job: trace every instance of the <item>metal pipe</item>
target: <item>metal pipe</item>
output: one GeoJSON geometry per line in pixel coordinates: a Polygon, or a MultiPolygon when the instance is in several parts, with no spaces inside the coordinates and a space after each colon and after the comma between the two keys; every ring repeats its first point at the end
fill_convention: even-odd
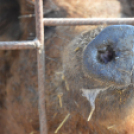
{"type": "Polygon", "coordinates": [[[37,44],[36,41],[0,41],[0,50],[16,50],[21,49],[19,50],[24,49],[33,49],[37,48],[37,44]]]}
{"type": "Polygon", "coordinates": [[[103,24],[110,25],[116,25],[125,24],[134,25],[134,18],[47,18],[45,19],[44,17],[43,21],[45,26],[68,26],[83,25],[105,25],[103,24]]]}
{"type": "Polygon", "coordinates": [[[46,119],[45,102],[45,58],[44,41],[44,33],[43,16],[43,0],[35,0],[35,12],[36,18],[35,16],[36,20],[36,36],[39,42],[39,46],[37,50],[38,69],[38,85],[39,101],[39,113],[40,129],[40,134],[47,134],[47,126],[46,119]]]}

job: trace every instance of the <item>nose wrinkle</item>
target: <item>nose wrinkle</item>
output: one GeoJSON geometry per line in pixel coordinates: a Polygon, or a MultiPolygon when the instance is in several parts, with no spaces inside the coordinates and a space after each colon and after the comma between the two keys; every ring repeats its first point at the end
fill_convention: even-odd
{"type": "Polygon", "coordinates": [[[134,66],[134,43],[133,38],[134,40],[134,27],[132,26],[124,25],[126,26],[122,26],[122,30],[120,30],[119,26],[112,26],[108,27],[104,30],[90,43],[89,44],[85,50],[83,56],[83,63],[85,71],[85,73],[100,80],[110,82],[114,82],[117,84],[129,84],[134,82],[134,74],[133,76],[134,66]],[[115,52],[115,57],[110,61],[108,56],[111,55],[106,51],[99,56],[101,57],[105,64],[103,64],[96,59],[96,54],[98,50],[99,46],[101,46],[102,51],[104,45],[104,51],[107,44],[108,46],[109,44],[112,46],[115,52]],[[116,56],[117,57],[119,58],[116,59],[116,56]],[[105,44],[104,42],[105,39],[105,44]]]}

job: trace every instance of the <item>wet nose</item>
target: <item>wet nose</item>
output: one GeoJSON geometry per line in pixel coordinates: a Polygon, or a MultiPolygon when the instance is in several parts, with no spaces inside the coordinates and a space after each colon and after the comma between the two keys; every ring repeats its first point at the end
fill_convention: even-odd
{"type": "Polygon", "coordinates": [[[133,74],[134,66],[134,27],[129,25],[114,25],[106,28],[91,42],[88,44],[84,51],[83,56],[83,66],[85,71],[84,72],[91,77],[104,81],[110,82],[118,84],[127,84],[134,83],[134,78],[133,74]]]}

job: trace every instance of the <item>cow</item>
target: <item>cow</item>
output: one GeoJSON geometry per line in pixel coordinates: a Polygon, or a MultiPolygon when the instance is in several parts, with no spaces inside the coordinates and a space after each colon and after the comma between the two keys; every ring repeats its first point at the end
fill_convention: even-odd
{"type": "MultiPolygon", "coordinates": [[[[126,58],[120,57],[120,55],[116,54],[118,48],[114,45],[118,44],[119,48],[127,50],[124,45],[127,44],[128,49],[131,49],[132,37],[126,32],[133,31],[133,26],[112,26],[113,31],[108,28],[92,26],[77,27],[52,27],[44,26],[46,58],[45,87],[46,113],[48,133],[51,134],[56,133],[63,134],[74,133],[79,134],[94,133],[101,134],[102,132],[107,134],[126,133],[130,134],[133,133],[133,110],[132,106],[133,102],[133,82],[129,74],[132,70],[133,63],[129,64],[133,58],[129,51],[125,51],[124,54],[120,52],[121,56],[126,56],[126,58]],[[111,67],[115,65],[121,70],[116,70],[115,72],[110,68],[109,77],[105,67],[111,67]],[[93,64],[95,53],[97,64],[93,64]],[[99,71],[99,66],[105,68],[99,71]],[[121,41],[116,39],[122,37],[121,41]],[[93,44],[97,44],[95,49],[93,44]],[[107,34],[107,38],[103,36],[107,34]],[[117,32],[120,35],[116,36],[117,32]],[[107,40],[108,37],[111,40],[107,40]],[[98,42],[104,42],[101,44],[98,42]]],[[[38,93],[37,70],[37,54],[36,50],[14,50],[12,51],[0,51],[0,122],[0,133],[5,134],[11,133],[12,134],[22,134],[26,133],[33,134],[39,133],[38,93]]],[[[27,40],[35,39],[35,27],[34,0],[0,0],[0,41],[27,40]]],[[[112,18],[120,16],[120,7],[119,2],[113,1],[109,4],[105,0],[101,7],[100,0],[96,0],[96,2],[88,1],[60,1],[44,0],[44,17],[48,18],[51,17],[104,17],[104,16],[109,17],[110,13],[112,18]]]]}
{"type": "MultiPolygon", "coordinates": [[[[70,92],[66,98],[67,93],[63,92],[64,106],[69,104],[68,111],[71,112],[71,116],[77,116],[74,118],[77,118],[79,114],[84,120],[80,126],[84,128],[86,126],[87,129],[80,130],[80,128],[76,128],[78,134],[79,132],[84,133],[96,133],[98,134],[103,133],[108,134],[119,133],[123,134],[127,133],[130,134],[134,132],[133,125],[133,80],[133,45],[134,27],[129,25],[115,25],[107,27],[103,30],[95,37],[91,39],[91,35],[95,35],[95,31],[89,31],[79,38],[74,40],[65,48],[63,62],[63,72],[65,83],[65,88],[69,90],[65,92],[70,92]],[[68,103],[66,102],[69,97],[68,103]]],[[[78,125],[80,123],[77,119],[78,125]]]]}

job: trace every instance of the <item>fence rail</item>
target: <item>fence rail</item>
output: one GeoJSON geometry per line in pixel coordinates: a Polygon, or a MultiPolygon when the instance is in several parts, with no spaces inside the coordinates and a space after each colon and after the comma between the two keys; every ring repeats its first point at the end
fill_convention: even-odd
{"type": "Polygon", "coordinates": [[[0,41],[0,50],[14,50],[29,49],[33,49],[37,48],[37,42],[35,41],[0,41]]]}
{"type": "Polygon", "coordinates": [[[83,25],[105,25],[103,24],[110,25],[117,25],[126,24],[133,25],[134,23],[134,18],[49,18],[45,19],[44,17],[43,21],[45,26],[68,26],[83,25]]]}

